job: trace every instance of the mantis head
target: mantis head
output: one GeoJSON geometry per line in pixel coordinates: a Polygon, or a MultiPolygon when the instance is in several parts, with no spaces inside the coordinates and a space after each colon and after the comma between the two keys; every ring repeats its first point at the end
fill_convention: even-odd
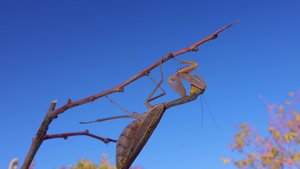
{"type": "Polygon", "coordinates": [[[191,83],[190,93],[191,95],[195,95],[197,93],[202,92],[202,93],[206,90],[204,89],[198,88],[198,87],[192,84],[191,83]]]}

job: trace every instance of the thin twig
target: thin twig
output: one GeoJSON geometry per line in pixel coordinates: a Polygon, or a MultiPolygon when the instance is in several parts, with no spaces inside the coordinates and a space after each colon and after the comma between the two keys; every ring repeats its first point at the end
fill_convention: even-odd
{"type": "Polygon", "coordinates": [[[90,131],[86,130],[82,132],[76,132],[66,133],[58,134],[46,135],[44,139],[44,140],[56,138],[62,138],[66,139],[70,136],[75,136],[84,135],[92,137],[100,140],[107,144],[107,143],[112,142],[117,142],[117,140],[112,139],[108,138],[104,138],[90,133],[88,132],[90,131]]]}

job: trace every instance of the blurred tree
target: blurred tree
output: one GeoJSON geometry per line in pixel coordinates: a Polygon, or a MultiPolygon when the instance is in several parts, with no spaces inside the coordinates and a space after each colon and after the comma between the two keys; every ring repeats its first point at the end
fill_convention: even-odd
{"type": "Polygon", "coordinates": [[[243,158],[241,160],[237,160],[230,158],[221,158],[225,165],[227,163],[233,162],[236,167],[243,169],[248,169],[246,168],[257,169],[266,168],[271,169],[294,168],[300,168],[300,112],[296,112],[296,106],[297,102],[300,102],[300,90],[297,92],[292,92],[288,94],[292,99],[292,101],[285,101],[285,104],[283,105],[274,104],[272,105],[267,102],[268,107],[268,111],[271,117],[269,121],[269,128],[268,128],[270,135],[267,137],[260,136],[254,125],[250,125],[246,123],[236,126],[240,131],[235,133],[234,138],[232,142],[228,147],[232,147],[232,151],[237,151],[242,154],[243,154],[243,158]]]}
{"type": "MultiPolygon", "coordinates": [[[[101,165],[93,164],[91,160],[85,159],[84,158],[80,161],[78,161],[76,165],[72,166],[73,165],[69,165],[69,169],[116,169],[116,167],[109,162],[109,159],[107,159],[108,155],[107,154],[103,154],[102,160],[101,158],[100,160],[100,164],[101,165]]],[[[139,166],[135,166],[135,167],[132,168],[134,169],[143,169],[143,168],[139,166]]],[[[62,169],[68,169],[64,166],[62,167],[60,168],[62,169]]]]}

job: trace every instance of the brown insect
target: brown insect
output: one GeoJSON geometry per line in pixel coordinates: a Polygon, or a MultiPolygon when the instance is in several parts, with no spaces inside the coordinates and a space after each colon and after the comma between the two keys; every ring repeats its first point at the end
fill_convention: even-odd
{"type": "Polygon", "coordinates": [[[127,126],[125,128],[119,137],[116,147],[116,163],[117,169],[128,169],[136,158],[145,145],[160,121],[165,111],[169,108],[174,106],[183,104],[194,100],[205,91],[206,85],[204,81],[200,76],[196,75],[190,75],[189,73],[196,69],[198,65],[197,63],[189,61],[181,61],[181,63],[192,63],[193,65],[181,69],[168,79],[169,83],[174,90],[182,96],[181,98],[175,100],[170,102],[166,102],[153,105],[152,106],[149,102],[162,96],[166,94],[164,90],[160,86],[163,81],[163,75],[161,66],[160,64],[161,74],[161,79],[159,83],[155,82],[149,74],[148,74],[152,81],[157,85],[151,93],[146,100],[144,104],[149,110],[141,114],[135,112],[131,113],[127,111],[118,105],[106,96],[110,101],[128,113],[129,115],[118,116],[107,118],[97,120],[92,122],[99,122],[112,119],[121,118],[137,118],[127,126]],[[185,89],[180,79],[180,77],[191,83],[190,95],[185,95],[185,89]],[[153,98],[152,97],[159,87],[164,93],[153,98]],[[176,84],[172,81],[175,80],[176,84]]]}

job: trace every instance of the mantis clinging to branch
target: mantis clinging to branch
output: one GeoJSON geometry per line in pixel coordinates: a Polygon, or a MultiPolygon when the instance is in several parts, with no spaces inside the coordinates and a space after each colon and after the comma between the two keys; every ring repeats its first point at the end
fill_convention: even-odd
{"type": "Polygon", "coordinates": [[[161,65],[160,64],[161,74],[161,79],[159,83],[155,82],[149,74],[148,74],[152,81],[157,85],[145,101],[145,105],[149,110],[141,114],[135,112],[131,113],[127,111],[118,105],[107,97],[110,101],[128,113],[130,115],[117,116],[103,119],[99,119],[92,122],[99,122],[112,119],[119,118],[126,118],[124,117],[137,118],[125,128],[121,134],[117,142],[116,151],[116,165],[118,169],[128,169],[136,158],[150,137],[160,121],[165,111],[169,108],[174,106],[183,104],[194,100],[205,91],[206,85],[204,81],[200,76],[194,75],[189,75],[189,73],[196,69],[198,65],[197,63],[189,61],[181,61],[181,63],[190,63],[194,65],[183,68],[176,72],[176,74],[170,77],[168,81],[172,88],[178,93],[182,96],[182,97],[173,101],[167,102],[151,105],[149,102],[161,96],[165,95],[165,92],[160,86],[163,81],[163,74],[161,65]],[[180,77],[191,83],[190,95],[185,95],[185,89],[180,79],[180,77]],[[152,97],[159,87],[163,92],[163,94],[153,98],[152,97]],[[175,80],[176,84],[172,81],[175,80]],[[198,78],[199,80],[195,79],[198,78]]]}
{"type": "MultiPolygon", "coordinates": [[[[161,59],[162,60],[155,63],[139,73],[125,81],[117,86],[112,88],[90,96],[76,101],[69,99],[66,104],[56,109],[56,101],[52,101],[48,111],[33,139],[30,148],[22,165],[21,169],[28,169],[37,152],[41,146],[47,135],[47,130],[52,121],[56,118],[61,114],[72,108],[88,103],[90,103],[102,97],[113,93],[120,92],[124,92],[124,87],[147,74],[146,72],[149,72],[155,68],[160,64],[178,56],[188,52],[195,51],[195,52],[199,50],[199,46],[209,41],[217,38],[220,32],[225,30],[240,21],[237,21],[223,27],[214,33],[210,35],[202,40],[190,46],[176,52],[170,53],[161,59]]],[[[194,85],[191,85],[191,95],[163,104],[166,105],[166,109],[177,105],[186,103],[196,99],[198,95],[202,94],[204,91],[204,89],[200,87],[200,88],[194,85]]],[[[179,87],[180,95],[184,93],[182,90],[181,85],[174,85],[178,88],[179,87]]],[[[148,102],[157,98],[164,94],[151,98],[148,102]]],[[[205,82],[198,77],[194,75],[193,77],[205,82]]],[[[151,108],[152,109],[146,112],[149,112],[153,111],[157,109],[151,108]]],[[[132,113],[134,114],[129,116],[132,117],[138,113],[132,113]]],[[[140,115],[134,118],[139,118],[140,115]]],[[[156,105],[152,105],[155,107],[156,105]]]]}

